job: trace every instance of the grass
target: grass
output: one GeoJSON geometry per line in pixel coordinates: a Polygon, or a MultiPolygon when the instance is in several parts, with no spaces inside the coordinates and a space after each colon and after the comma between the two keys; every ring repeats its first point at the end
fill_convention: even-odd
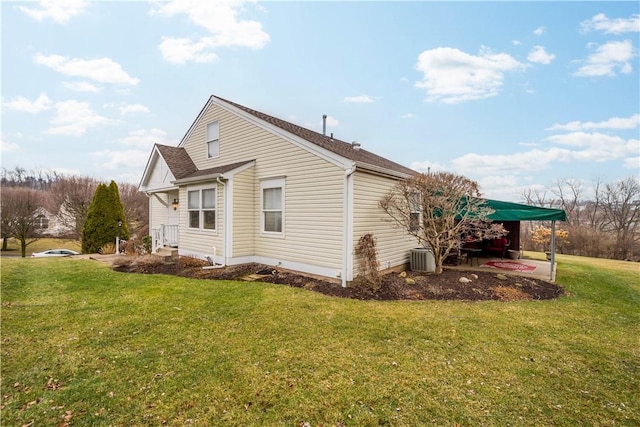
{"type": "Polygon", "coordinates": [[[552,301],[493,302],[368,302],[338,299],[284,286],[226,281],[200,281],[174,277],[117,273],[94,261],[71,259],[2,259],[2,281],[2,425],[135,425],[251,425],[374,426],[456,425],[513,426],[636,425],[640,424],[640,282],[637,268],[621,268],[614,262],[598,262],[559,255],[558,282],[572,294],[552,301]]]}
{"type": "MultiPolygon", "coordinates": [[[[80,240],[52,238],[41,238],[28,245],[26,248],[26,255],[29,256],[35,252],[40,252],[52,249],[65,248],[81,252],[81,244],[80,240]]],[[[13,255],[20,255],[20,241],[14,238],[8,238],[8,246],[6,251],[2,251],[2,255],[12,254],[13,255]]]]}

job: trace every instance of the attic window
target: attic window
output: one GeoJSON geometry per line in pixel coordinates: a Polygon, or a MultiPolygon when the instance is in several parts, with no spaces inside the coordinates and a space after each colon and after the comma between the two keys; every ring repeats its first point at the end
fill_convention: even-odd
{"type": "Polygon", "coordinates": [[[219,122],[218,121],[207,124],[207,158],[215,158],[219,157],[219,122]]]}

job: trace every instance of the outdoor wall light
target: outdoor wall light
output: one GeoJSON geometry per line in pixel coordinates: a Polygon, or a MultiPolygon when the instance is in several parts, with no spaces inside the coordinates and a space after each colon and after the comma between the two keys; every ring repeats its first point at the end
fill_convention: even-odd
{"type": "Polygon", "coordinates": [[[177,210],[179,204],[178,199],[173,199],[172,206],[174,210],[177,210]]]}

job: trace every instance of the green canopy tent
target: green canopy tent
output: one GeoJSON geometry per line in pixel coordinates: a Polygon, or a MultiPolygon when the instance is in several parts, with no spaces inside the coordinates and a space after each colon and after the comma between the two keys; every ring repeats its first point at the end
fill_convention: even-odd
{"type": "Polygon", "coordinates": [[[524,220],[529,221],[567,221],[566,212],[561,209],[553,209],[508,202],[499,201],[495,200],[485,199],[485,205],[495,211],[488,218],[494,221],[520,221],[524,220]]]}
{"type": "Polygon", "coordinates": [[[509,221],[551,221],[552,227],[551,240],[550,244],[551,248],[550,266],[551,280],[554,278],[555,258],[555,221],[567,221],[566,211],[559,209],[554,209],[500,201],[488,199],[484,199],[484,205],[495,211],[487,217],[489,219],[496,222],[509,221]]]}

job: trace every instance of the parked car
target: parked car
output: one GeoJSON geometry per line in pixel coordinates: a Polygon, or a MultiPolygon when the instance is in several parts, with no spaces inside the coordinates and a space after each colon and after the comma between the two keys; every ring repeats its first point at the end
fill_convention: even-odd
{"type": "Polygon", "coordinates": [[[31,257],[64,257],[74,255],[79,255],[79,252],[67,249],[54,249],[45,251],[42,252],[32,253],[31,257]]]}

